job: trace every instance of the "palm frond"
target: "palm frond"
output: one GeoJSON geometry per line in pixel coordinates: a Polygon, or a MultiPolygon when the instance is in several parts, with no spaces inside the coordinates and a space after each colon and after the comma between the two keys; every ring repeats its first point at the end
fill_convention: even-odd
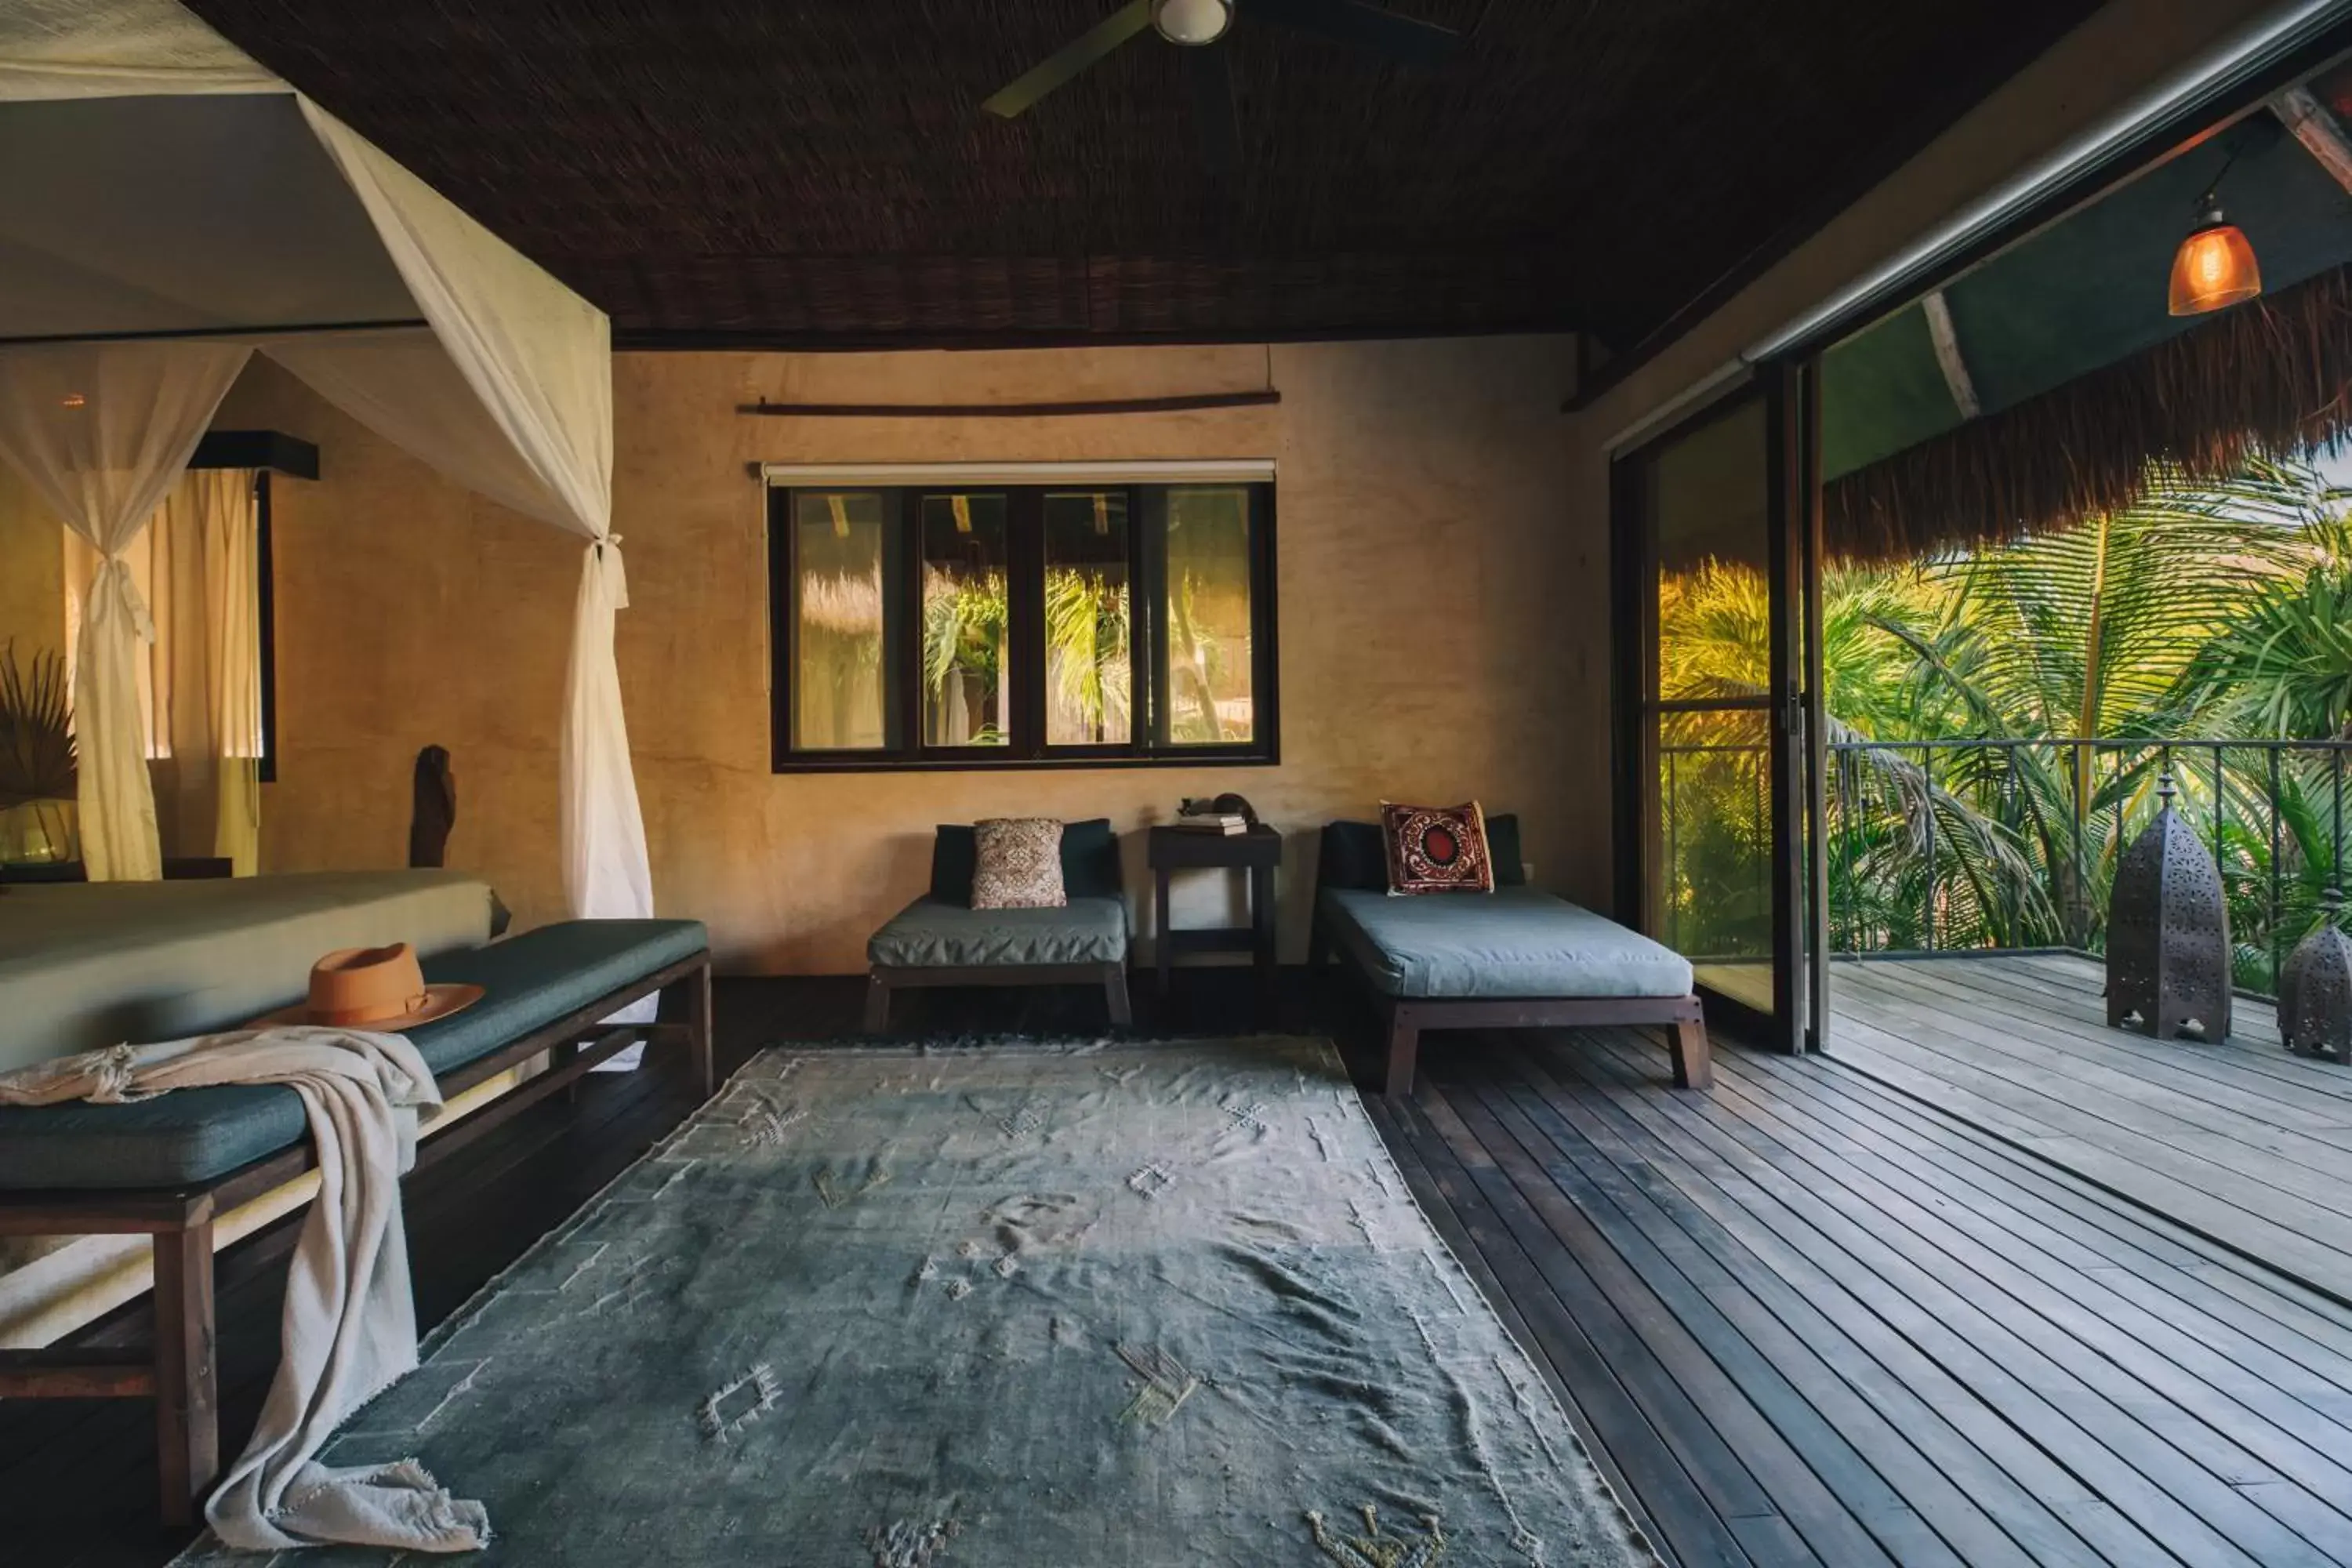
{"type": "Polygon", "coordinates": [[[33,657],[29,670],[18,665],[13,638],[0,651],[0,809],[39,801],[72,798],[77,788],[77,762],[65,662],[56,650],[43,650],[33,657]]]}

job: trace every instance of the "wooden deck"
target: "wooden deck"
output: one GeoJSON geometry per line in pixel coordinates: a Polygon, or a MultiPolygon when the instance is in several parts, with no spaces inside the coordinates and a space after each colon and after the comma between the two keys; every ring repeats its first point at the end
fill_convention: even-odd
{"type": "Polygon", "coordinates": [[[1402,1111],[1377,1110],[1425,1204],[1557,1376],[1615,1479],[1683,1564],[2326,1563],[2352,1562],[2352,1311],[1841,1062],[1720,1048],[1714,1093],[1673,1091],[1662,1046],[1635,1031],[1436,1037],[1424,1051],[1423,1089],[1402,1111]]]}
{"type": "Polygon", "coordinates": [[[2105,1026],[2099,964],[2063,954],[1841,963],[1833,966],[1831,1053],[1885,1083],[1928,1099],[1969,1121],[2352,1305],[2352,1067],[2294,1057],[2280,1046],[2270,1005],[2239,1000],[2229,1042],[2158,1041],[2105,1026]]]}

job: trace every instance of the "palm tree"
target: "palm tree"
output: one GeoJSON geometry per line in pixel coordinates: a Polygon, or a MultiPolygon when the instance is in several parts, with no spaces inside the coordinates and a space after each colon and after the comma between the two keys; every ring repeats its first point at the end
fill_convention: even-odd
{"type": "MultiPolygon", "coordinates": [[[[2352,705],[2352,528],[2339,521],[2345,499],[2309,464],[2255,462],[2225,484],[2194,484],[2161,476],[2142,502],[2066,532],[1900,568],[1832,573],[1824,585],[1826,703],[1836,758],[1831,821],[1833,921],[1843,947],[2049,942],[2095,946],[2115,852],[2148,813],[2166,741],[2256,734],[2344,735],[2352,705]],[[2100,749],[2078,742],[2119,738],[2146,746],[2100,749]],[[1977,742],[1927,749],[1920,741],[1977,742]]],[[[1713,561],[1661,585],[1662,689],[1684,697],[1760,692],[1769,616],[1763,581],[1752,569],[1713,561]]],[[[2183,806],[2204,816],[2240,900],[2269,878],[2268,834],[2249,827],[2275,811],[2290,880],[2308,883],[2316,849],[2334,866],[2321,773],[2287,758],[2273,805],[2266,758],[2225,753],[2220,779],[2189,779],[2183,806]]],[[[1727,795],[1721,812],[1735,818],[1746,805],[1727,795]]]]}

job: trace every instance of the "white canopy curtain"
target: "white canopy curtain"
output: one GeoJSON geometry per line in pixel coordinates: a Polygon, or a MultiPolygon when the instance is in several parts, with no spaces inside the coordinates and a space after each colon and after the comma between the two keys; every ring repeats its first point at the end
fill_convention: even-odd
{"type": "Polygon", "coordinates": [[[195,342],[52,345],[16,349],[0,359],[0,458],[16,468],[59,519],[100,552],[85,593],[73,684],[83,858],[92,879],[157,879],[162,861],[136,671],[140,644],[153,640],[153,624],[123,553],[147,524],[185,465],[249,352],[244,345],[195,342]]]}
{"type": "MultiPolygon", "coordinates": [[[[257,475],[250,469],[191,468],[173,485],[152,520],[121,552],[151,615],[154,639],[138,657],[140,708],[164,861],[175,857],[224,858],[237,877],[257,871],[262,731],[257,475]]],[[[65,555],[68,637],[74,640],[81,625],[83,588],[94,576],[102,557],[79,536],[68,536],[65,555]]]]}
{"type": "Polygon", "coordinates": [[[236,51],[173,0],[0,0],[0,384],[14,380],[40,338],[179,337],[174,346],[228,354],[258,346],[350,413],[448,476],[523,512],[582,535],[585,542],[561,732],[560,805],[567,902],[578,916],[650,915],[650,876],[613,652],[614,614],[627,598],[609,499],[612,450],[609,324],[604,316],[350,130],[236,51]]]}

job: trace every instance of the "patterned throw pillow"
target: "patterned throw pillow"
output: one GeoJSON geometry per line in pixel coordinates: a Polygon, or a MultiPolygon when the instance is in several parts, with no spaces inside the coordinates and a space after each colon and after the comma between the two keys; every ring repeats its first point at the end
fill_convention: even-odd
{"type": "Polygon", "coordinates": [[[1444,892],[1493,892],[1495,882],[1483,812],[1475,800],[1456,806],[1434,807],[1381,803],[1381,826],[1388,867],[1389,892],[1393,896],[1444,892]]]}
{"type": "Polygon", "coordinates": [[[1063,825],[1058,819],[991,819],[975,823],[976,866],[972,882],[971,907],[976,910],[1065,907],[1066,897],[1061,856],[1063,825]]]}

